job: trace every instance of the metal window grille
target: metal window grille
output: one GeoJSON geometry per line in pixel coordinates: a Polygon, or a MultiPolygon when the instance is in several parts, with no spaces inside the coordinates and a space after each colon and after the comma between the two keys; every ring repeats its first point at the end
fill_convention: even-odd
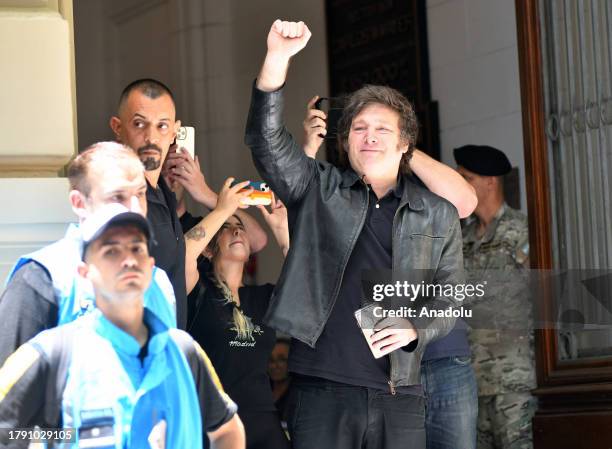
{"type": "MultiPolygon", "coordinates": [[[[546,132],[548,138],[549,170],[553,237],[552,246],[555,269],[610,269],[612,265],[612,58],[612,0],[540,0],[542,49],[544,71],[543,75],[545,96],[546,132]]],[[[577,352],[571,358],[588,356],[595,353],[612,354],[612,339],[610,330],[592,332],[584,331],[577,335],[577,352]]]]}

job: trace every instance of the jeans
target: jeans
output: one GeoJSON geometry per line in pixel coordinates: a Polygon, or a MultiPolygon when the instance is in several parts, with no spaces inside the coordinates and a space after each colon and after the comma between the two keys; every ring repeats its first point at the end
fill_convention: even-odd
{"type": "Polygon", "coordinates": [[[301,376],[293,379],[290,387],[288,424],[293,449],[425,449],[424,404],[424,397],[408,394],[397,394],[365,387],[353,386],[313,377],[301,376]]]}
{"type": "Polygon", "coordinates": [[[476,449],[476,433],[478,410],[477,386],[470,357],[465,357],[449,357],[429,360],[422,363],[421,370],[421,379],[426,398],[426,427],[427,449],[476,449]]]}

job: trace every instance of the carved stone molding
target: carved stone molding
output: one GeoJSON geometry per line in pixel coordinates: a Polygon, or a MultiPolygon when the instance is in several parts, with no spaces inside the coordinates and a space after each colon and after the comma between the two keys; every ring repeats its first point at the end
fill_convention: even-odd
{"type": "Polygon", "coordinates": [[[44,7],[57,8],[57,0],[0,0],[0,7],[30,8],[33,7],[44,7]]]}
{"type": "Polygon", "coordinates": [[[64,19],[56,10],[56,15],[38,11],[27,14],[0,15],[0,58],[7,69],[3,71],[0,89],[0,121],[3,125],[3,137],[0,141],[0,176],[11,176],[15,173],[37,173],[56,174],[75,152],[71,26],[69,21],[64,19]]]}

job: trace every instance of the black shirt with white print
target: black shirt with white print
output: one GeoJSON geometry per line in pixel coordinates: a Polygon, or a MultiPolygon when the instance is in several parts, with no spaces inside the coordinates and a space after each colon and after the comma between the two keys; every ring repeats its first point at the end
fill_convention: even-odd
{"type": "Polygon", "coordinates": [[[226,392],[236,403],[241,411],[276,411],[274,404],[267,370],[269,358],[276,340],[276,332],[262,323],[274,286],[270,284],[258,286],[247,286],[239,288],[240,308],[246,318],[253,323],[253,331],[251,337],[241,338],[235,328],[233,320],[233,309],[238,306],[226,300],[220,290],[201,272],[201,280],[190,296],[192,314],[190,317],[188,331],[203,348],[209,356],[218,374],[226,392]]]}

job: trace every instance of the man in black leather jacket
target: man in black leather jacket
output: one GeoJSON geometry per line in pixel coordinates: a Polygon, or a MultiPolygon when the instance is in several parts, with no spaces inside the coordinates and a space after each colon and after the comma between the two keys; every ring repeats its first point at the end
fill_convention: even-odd
{"type": "MultiPolygon", "coordinates": [[[[427,344],[447,334],[455,323],[450,317],[398,319],[395,324],[368,335],[372,348],[385,356],[375,359],[352,315],[361,306],[361,274],[363,270],[392,270],[394,274],[410,273],[412,283],[454,284],[463,283],[461,235],[457,211],[451,204],[415,184],[405,175],[417,132],[416,118],[409,102],[395,90],[379,86],[366,86],[350,96],[339,124],[339,141],[348,158],[351,169],[342,171],[326,163],[308,158],[286,130],[282,121],[283,98],[282,91],[290,58],[306,45],[311,33],[305,24],[275,21],[267,39],[268,52],[254,89],[245,138],[260,174],[287,206],[290,214],[291,245],[267,315],[268,324],[293,337],[289,368],[295,374],[290,401],[293,406],[288,423],[294,448],[367,448],[425,447],[424,402],[420,385],[420,360],[427,344]]],[[[454,306],[454,298],[438,297],[424,303],[428,309],[445,309],[454,306]]]]}

